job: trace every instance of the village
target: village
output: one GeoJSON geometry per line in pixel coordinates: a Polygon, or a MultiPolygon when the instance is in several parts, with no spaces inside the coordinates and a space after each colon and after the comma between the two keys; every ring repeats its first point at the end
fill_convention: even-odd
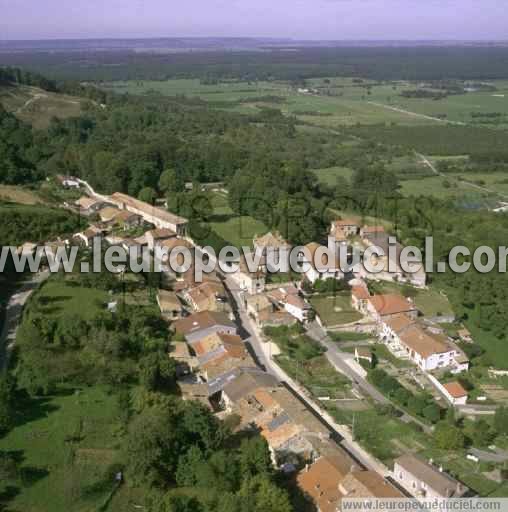
{"type": "MultiPolygon", "coordinates": [[[[387,467],[358,444],[348,427],[337,424],[305,387],[279,365],[276,356],[280,348],[266,335],[270,328],[299,329],[318,344],[327,337],[326,321],[318,307],[314,307],[311,289],[324,283],[337,283],[354,316],[336,332],[353,332],[385,347],[394,360],[403,362],[407,372],[402,378],[430,391],[439,407],[460,409],[467,406],[468,392],[456,377],[469,370],[469,359],[458,343],[471,343],[471,334],[463,327],[455,339],[442,327],[443,319],[426,317],[410,297],[397,292],[375,293],[372,284],[382,282],[417,290],[426,289],[426,274],[417,264],[413,273],[404,272],[398,259],[395,272],[389,270],[389,256],[382,258],[383,272],[370,274],[361,267],[345,274],[338,259],[324,271],[315,262],[314,255],[322,245],[315,241],[305,247],[311,256],[302,275],[290,275],[287,281],[270,279],[264,259],[254,273],[248,269],[244,259],[240,259],[238,272],[224,275],[218,271],[205,275],[202,282],[197,282],[192,268],[181,275],[168,270],[160,281],[156,296],[161,315],[170,324],[174,334],[167,353],[177,362],[178,385],[184,399],[199,401],[221,418],[235,417],[237,431],[252,429],[260,432],[268,444],[274,466],[288,474],[295,473],[300,490],[312,500],[319,512],[337,511],[343,497],[462,497],[472,491],[430,460],[408,453],[397,458],[392,467],[387,467]]],[[[58,177],[61,186],[87,192],[69,207],[81,215],[86,224],[85,229],[74,234],[72,240],[51,241],[45,245],[55,248],[75,244],[89,249],[97,237],[105,244],[120,246],[127,250],[133,247],[146,247],[153,252],[158,246],[170,251],[183,247],[199,253],[203,250],[189,237],[187,219],[121,193],[105,196],[95,193],[87,183],[73,177],[58,177]]],[[[331,223],[329,235],[337,245],[360,246],[363,251],[372,245],[388,247],[388,233],[382,225],[359,225],[356,220],[338,219],[331,223]]],[[[329,361],[348,378],[359,396],[371,394],[366,378],[368,369],[373,367],[375,356],[371,343],[354,346],[353,351],[336,351],[341,367],[328,352],[329,361]]],[[[256,251],[289,249],[290,244],[276,231],[253,238],[252,247],[256,251]]],[[[36,244],[27,242],[20,251],[33,251],[36,244]]],[[[403,247],[398,244],[396,254],[400,255],[403,247]]]]}

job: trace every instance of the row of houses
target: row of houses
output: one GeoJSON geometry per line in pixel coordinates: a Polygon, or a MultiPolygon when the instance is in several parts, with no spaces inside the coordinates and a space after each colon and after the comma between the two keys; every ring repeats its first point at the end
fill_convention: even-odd
{"type": "Polygon", "coordinates": [[[392,474],[393,481],[399,486],[397,487],[374,472],[361,470],[348,456],[340,455],[321,457],[298,474],[297,481],[299,486],[303,493],[314,502],[317,512],[338,512],[341,508],[342,499],[361,498],[404,498],[410,495],[416,498],[436,499],[445,498],[457,498],[465,496],[470,491],[466,486],[433,464],[432,460],[428,461],[411,454],[407,454],[395,459],[392,474]],[[401,487],[405,492],[401,492],[401,487]]]}
{"type": "MultiPolygon", "coordinates": [[[[379,338],[396,357],[409,360],[425,372],[433,372],[441,370],[447,370],[454,374],[458,374],[469,369],[469,359],[461,348],[438,326],[419,317],[419,311],[412,301],[398,294],[387,294],[371,295],[365,283],[357,280],[352,288],[352,304],[357,310],[373,319],[377,325],[379,338]]],[[[447,400],[454,405],[465,403],[467,399],[467,391],[456,381],[437,387],[447,400]]]]}

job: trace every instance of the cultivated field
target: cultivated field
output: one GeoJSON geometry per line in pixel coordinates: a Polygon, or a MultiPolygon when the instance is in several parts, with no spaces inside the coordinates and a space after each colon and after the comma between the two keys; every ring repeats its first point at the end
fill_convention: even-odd
{"type": "Polygon", "coordinates": [[[211,84],[202,83],[199,79],[175,79],[164,81],[121,81],[108,83],[104,87],[111,90],[133,94],[159,94],[171,96],[184,95],[190,97],[197,97],[209,102],[216,107],[246,113],[254,113],[258,107],[268,106],[279,109],[286,114],[297,116],[301,120],[320,126],[333,127],[360,124],[393,123],[407,125],[422,125],[445,124],[449,122],[493,126],[492,113],[500,114],[495,119],[495,127],[504,128],[508,126],[508,83],[504,81],[491,81],[497,91],[481,91],[449,96],[438,100],[427,98],[408,98],[401,96],[401,92],[418,90],[422,84],[406,82],[378,82],[348,78],[333,77],[307,80],[306,88],[317,92],[302,93],[283,81],[259,82],[223,81],[211,84]]]}

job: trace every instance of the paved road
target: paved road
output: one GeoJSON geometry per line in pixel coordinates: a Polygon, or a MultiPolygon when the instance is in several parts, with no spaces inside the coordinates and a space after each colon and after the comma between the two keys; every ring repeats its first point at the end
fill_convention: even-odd
{"type": "Polygon", "coordinates": [[[341,351],[336,343],[329,338],[325,331],[316,321],[307,326],[307,332],[310,337],[320,343],[327,349],[326,356],[329,361],[338,371],[342,373],[352,381],[354,385],[360,389],[363,393],[382,405],[391,405],[401,412],[402,416],[399,418],[406,423],[416,423],[428,434],[432,434],[432,428],[407,413],[387,398],[376,388],[365,379],[362,374],[355,370],[353,365],[348,364],[346,361],[352,358],[352,354],[341,351]]]}
{"type": "MultiPolygon", "coordinates": [[[[493,190],[486,187],[475,184],[465,180],[460,180],[460,183],[464,185],[481,191],[500,196],[501,197],[508,198],[508,196],[503,194],[498,191],[493,190]]],[[[420,153],[415,152],[417,157],[421,158],[422,162],[430,168],[435,175],[440,176],[444,178],[450,179],[450,177],[445,174],[439,172],[438,170],[426,156],[420,153]]]]}
{"type": "Polygon", "coordinates": [[[14,343],[18,324],[25,304],[32,293],[43,281],[49,277],[49,272],[42,272],[33,276],[19,287],[10,298],[6,307],[5,318],[0,335],[0,370],[3,370],[8,362],[9,358],[10,349],[14,343]]]}
{"type": "Polygon", "coordinates": [[[508,460],[508,452],[498,449],[492,452],[490,451],[482,450],[474,448],[470,448],[469,452],[479,458],[480,460],[489,462],[502,463],[508,460]]]}
{"type": "Polygon", "coordinates": [[[453,121],[423,114],[417,113],[400,108],[373,101],[368,101],[369,104],[399,113],[402,113],[412,117],[422,118],[423,119],[431,120],[442,123],[455,125],[466,126],[466,123],[458,121],[453,121]]]}
{"type": "Polygon", "coordinates": [[[244,294],[232,276],[225,276],[225,283],[230,293],[233,310],[240,325],[240,330],[245,342],[249,344],[257,361],[267,372],[275,377],[280,381],[288,384],[292,391],[309,409],[315,415],[321,418],[334,432],[341,440],[340,444],[367,468],[374,470],[383,476],[390,476],[390,470],[354,441],[348,428],[335,422],[333,418],[314,401],[307,390],[303,388],[281,369],[271,357],[269,345],[263,341],[259,329],[255,323],[248,315],[244,307],[244,294]]]}

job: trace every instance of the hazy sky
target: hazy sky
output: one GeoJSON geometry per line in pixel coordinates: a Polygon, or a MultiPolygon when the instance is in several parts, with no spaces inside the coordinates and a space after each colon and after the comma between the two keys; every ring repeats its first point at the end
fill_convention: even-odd
{"type": "Polygon", "coordinates": [[[0,39],[75,38],[100,37],[225,36],[259,36],[321,39],[508,39],[508,0],[183,0],[0,0],[0,39]]]}

